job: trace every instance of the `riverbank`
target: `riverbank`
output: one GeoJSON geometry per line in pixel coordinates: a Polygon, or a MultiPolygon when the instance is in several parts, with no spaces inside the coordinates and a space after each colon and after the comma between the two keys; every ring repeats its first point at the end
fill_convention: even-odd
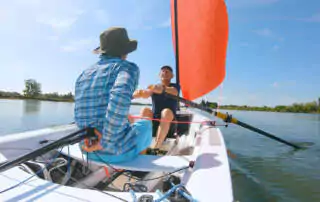
{"type": "MultiPolygon", "coordinates": [[[[223,105],[219,106],[220,109],[229,110],[253,111],[272,112],[282,112],[297,113],[301,113],[320,114],[320,97],[318,104],[316,101],[304,103],[295,103],[291,105],[279,105],[274,107],[264,106],[250,106],[244,105],[240,106],[236,105],[223,105]]],[[[68,103],[74,102],[74,97],[71,92],[65,95],[60,95],[57,93],[53,93],[41,94],[37,96],[33,97],[27,96],[14,92],[8,92],[0,91],[0,99],[23,100],[37,100],[41,101],[64,102],[70,102],[68,103]]],[[[216,109],[217,105],[216,103],[206,102],[202,101],[200,104],[213,109],[216,109]]],[[[152,104],[140,103],[136,102],[132,102],[131,106],[132,105],[143,106],[152,106],[152,104]]]]}
{"type": "Polygon", "coordinates": [[[0,89],[0,99],[22,100],[35,100],[44,101],[63,102],[72,102],[74,101],[74,97],[71,92],[67,94],[60,94],[56,92],[52,93],[42,93],[40,92],[34,95],[26,94],[21,94],[17,92],[13,92],[1,91],[0,89]]]}
{"type": "Polygon", "coordinates": [[[74,102],[74,100],[73,99],[69,99],[53,98],[40,98],[42,97],[38,98],[28,97],[20,96],[22,97],[0,97],[0,99],[16,100],[32,100],[45,101],[60,102],[74,102]]]}
{"type": "Polygon", "coordinates": [[[273,107],[263,106],[264,107],[253,106],[249,106],[243,105],[245,106],[229,105],[225,105],[219,106],[220,109],[229,110],[234,110],[249,111],[253,111],[272,112],[281,112],[286,113],[284,112],[293,113],[305,113],[316,114],[320,113],[320,107],[318,103],[316,102],[311,102],[307,103],[295,103],[291,105],[286,106],[282,105],[277,106],[273,107]]]}
{"type": "MultiPolygon", "coordinates": [[[[7,100],[30,100],[45,101],[62,102],[66,102],[73,103],[74,101],[73,99],[69,99],[53,98],[33,98],[21,96],[22,97],[0,97],[0,99],[7,100]]],[[[132,102],[131,105],[142,106],[152,106],[152,104],[146,104],[142,103],[132,102]]]]}

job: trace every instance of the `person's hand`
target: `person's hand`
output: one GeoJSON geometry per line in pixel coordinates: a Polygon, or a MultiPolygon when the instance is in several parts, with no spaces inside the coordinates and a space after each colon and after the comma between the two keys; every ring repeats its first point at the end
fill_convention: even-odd
{"type": "Polygon", "coordinates": [[[128,118],[128,119],[130,123],[131,124],[135,122],[135,120],[129,113],[128,118]]]}
{"type": "Polygon", "coordinates": [[[94,129],[94,132],[97,137],[97,139],[95,140],[91,140],[91,144],[89,144],[89,140],[87,139],[84,140],[84,145],[82,145],[82,149],[85,151],[90,152],[102,150],[103,148],[100,142],[100,141],[102,137],[102,135],[98,130],[94,129]]]}
{"type": "Polygon", "coordinates": [[[89,146],[83,145],[82,148],[84,150],[87,152],[92,152],[102,150],[103,148],[100,143],[100,142],[97,141],[95,142],[91,145],[89,146]]]}
{"type": "Polygon", "coordinates": [[[158,85],[151,85],[147,88],[150,89],[153,93],[160,94],[162,93],[164,89],[162,85],[160,84],[156,84],[158,85]]]}
{"type": "Polygon", "coordinates": [[[143,90],[137,90],[135,91],[134,91],[133,96],[134,100],[136,98],[139,98],[142,91],[143,90]]]}
{"type": "Polygon", "coordinates": [[[141,98],[148,98],[152,95],[152,91],[148,89],[147,90],[143,90],[141,94],[140,95],[141,98]]]}
{"type": "Polygon", "coordinates": [[[133,98],[147,98],[151,96],[152,92],[152,91],[148,89],[149,90],[136,90],[133,95],[133,98]]]}

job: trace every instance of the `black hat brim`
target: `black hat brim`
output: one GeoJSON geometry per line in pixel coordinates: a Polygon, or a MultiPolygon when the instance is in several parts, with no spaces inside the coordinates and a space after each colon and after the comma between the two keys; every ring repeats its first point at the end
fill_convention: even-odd
{"type": "MultiPolygon", "coordinates": [[[[130,40],[127,44],[123,51],[122,55],[125,55],[130,53],[136,50],[137,48],[137,42],[138,44],[137,40],[130,40]]],[[[96,48],[93,51],[93,53],[98,54],[102,54],[106,53],[105,51],[100,48],[100,46],[96,48]]]]}

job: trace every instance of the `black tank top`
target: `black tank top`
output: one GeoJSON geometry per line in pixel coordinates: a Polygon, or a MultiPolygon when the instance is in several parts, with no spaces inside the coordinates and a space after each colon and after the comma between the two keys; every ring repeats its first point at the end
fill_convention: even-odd
{"type": "MultiPolygon", "coordinates": [[[[162,94],[154,94],[156,93],[152,94],[152,109],[154,116],[154,118],[160,118],[161,116],[161,111],[166,108],[168,108],[172,110],[175,117],[178,105],[178,101],[175,99],[169,98],[162,94]]],[[[176,84],[172,83],[170,83],[169,87],[175,87],[177,90],[179,94],[180,91],[180,86],[176,84]]]]}

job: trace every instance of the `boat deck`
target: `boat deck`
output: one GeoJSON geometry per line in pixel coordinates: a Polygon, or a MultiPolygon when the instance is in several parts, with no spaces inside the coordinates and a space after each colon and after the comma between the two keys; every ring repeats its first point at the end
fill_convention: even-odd
{"type": "MultiPolygon", "coordinates": [[[[139,155],[138,157],[131,161],[120,163],[109,164],[114,168],[121,169],[137,171],[152,172],[172,172],[178,169],[180,169],[189,165],[189,161],[191,161],[191,156],[165,156],[143,155],[139,155]]],[[[83,161],[84,158],[86,158],[82,151],[79,149],[79,144],[75,144],[68,147],[64,147],[61,152],[66,155],[70,154],[69,155],[76,160],[83,161]]],[[[94,164],[102,166],[107,166],[103,162],[91,161],[90,160],[90,164],[94,164]]]]}
{"type": "MultiPolygon", "coordinates": [[[[41,179],[36,176],[35,177],[15,188],[6,192],[0,194],[0,201],[14,202],[17,201],[44,201],[48,202],[65,201],[100,201],[98,200],[111,202],[116,201],[122,201],[105,193],[110,193],[115,196],[123,199],[129,201],[134,201],[130,193],[122,192],[103,192],[94,190],[86,189],[82,189],[64,186],[47,181],[41,179]]],[[[15,167],[4,172],[0,173],[0,192],[23,181],[32,176],[24,171],[17,167],[15,167]]],[[[0,162],[4,162],[6,159],[0,152],[0,162]]],[[[155,193],[148,193],[150,195],[152,195],[156,198],[160,197],[155,193]]],[[[136,193],[137,197],[143,195],[143,193],[136,193]]]]}

